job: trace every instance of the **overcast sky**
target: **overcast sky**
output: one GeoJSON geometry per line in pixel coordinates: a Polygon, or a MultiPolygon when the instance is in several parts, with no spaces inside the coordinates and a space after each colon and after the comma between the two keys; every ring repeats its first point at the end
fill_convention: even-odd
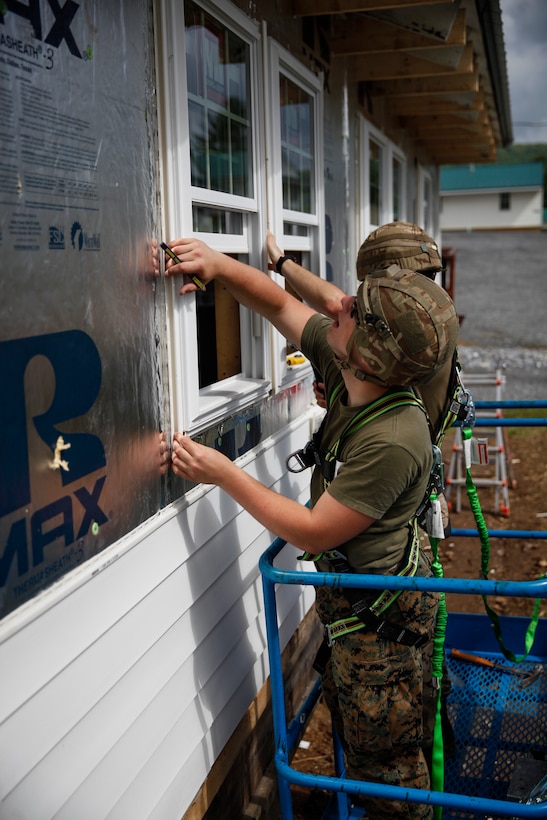
{"type": "Polygon", "coordinates": [[[512,118],[514,143],[547,142],[547,0],[500,0],[506,55],[512,118]],[[533,123],[536,125],[528,125],[519,123],[533,123]]]}

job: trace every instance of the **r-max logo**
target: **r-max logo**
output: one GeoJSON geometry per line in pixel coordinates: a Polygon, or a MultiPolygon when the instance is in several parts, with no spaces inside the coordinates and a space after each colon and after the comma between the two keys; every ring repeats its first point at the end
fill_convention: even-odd
{"type": "Polygon", "coordinates": [[[47,0],[47,4],[54,16],[54,21],[45,38],[42,35],[42,22],[40,6],[40,0],[28,0],[27,4],[20,0],[7,0],[7,4],[2,2],[3,9],[0,13],[0,23],[4,23],[4,18],[9,11],[29,21],[33,29],[35,39],[43,42],[53,47],[58,48],[64,39],[70,52],[81,60],[82,56],[70,28],[73,19],[80,6],[72,0],[66,0],[62,7],[57,0],[47,0]]]}
{"type": "MultiPolygon", "coordinates": [[[[27,424],[32,424],[39,437],[50,449],[53,456],[60,435],[70,447],[70,469],[57,471],[64,487],[106,466],[104,447],[100,439],[91,433],[64,433],[58,426],[84,415],[93,405],[98,395],[102,377],[101,360],[95,344],[87,334],[77,329],[40,336],[0,342],[0,382],[3,392],[3,400],[0,404],[0,428],[2,439],[0,450],[0,519],[31,503],[31,466],[29,462],[29,445],[27,424]],[[52,367],[55,379],[55,389],[49,408],[26,421],[25,370],[35,356],[45,357],[52,367]]],[[[92,492],[82,487],[34,512],[30,522],[33,566],[43,562],[43,548],[57,538],[63,538],[66,546],[85,535],[94,521],[100,525],[109,520],[98,504],[106,476],[97,479],[92,492]],[[73,502],[84,514],[78,532],[74,533],[73,502]],[[46,526],[54,520],[55,526],[46,526]]],[[[12,524],[0,563],[0,586],[5,583],[12,561],[17,554],[18,576],[29,570],[25,516],[12,524]]]]}

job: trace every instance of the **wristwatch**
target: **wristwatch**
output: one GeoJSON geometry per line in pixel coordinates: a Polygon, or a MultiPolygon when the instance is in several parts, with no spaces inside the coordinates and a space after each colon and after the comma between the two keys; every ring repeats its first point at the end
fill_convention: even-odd
{"type": "Polygon", "coordinates": [[[278,274],[282,275],[282,267],[284,263],[288,260],[290,260],[296,263],[298,262],[295,256],[289,254],[280,256],[275,265],[275,268],[278,274]]]}

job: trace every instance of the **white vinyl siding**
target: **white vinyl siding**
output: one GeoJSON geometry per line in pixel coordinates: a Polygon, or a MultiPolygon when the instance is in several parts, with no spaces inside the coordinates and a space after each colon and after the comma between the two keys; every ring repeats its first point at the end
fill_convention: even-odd
{"type": "MultiPolygon", "coordinates": [[[[258,559],[274,538],[217,488],[200,488],[116,545],[107,556],[100,555],[0,624],[0,659],[4,673],[0,678],[0,744],[11,752],[3,758],[0,791],[3,820],[36,816],[39,794],[39,817],[75,818],[180,817],[269,674],[258,559]]],[[[256,458],[245,466],[257,478],[305,503],[308,497],[308,473],[287,477],[284,459],[309,436],[309,419],[304,417],[261,448],[256,458]]],[[[284,646],[313,601],[312,588],[286,587],[278,600],[282,642],[284,646]]],[[[296,569],[296,550],[288,548],[287,564],[296,569]]]]}

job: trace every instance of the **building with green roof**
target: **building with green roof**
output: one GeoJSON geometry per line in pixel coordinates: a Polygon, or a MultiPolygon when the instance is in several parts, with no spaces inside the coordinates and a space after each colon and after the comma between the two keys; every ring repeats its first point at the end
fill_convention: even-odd
{"type": "Polygon", "coordinates": [[[442,231],[468,230],[516,230],[541,229],[543,222],[543,162],[502,165],[498,164],[457,166],[446,166],[441,169],[440,176],[441,211],[440,224],[442,231]]]}

